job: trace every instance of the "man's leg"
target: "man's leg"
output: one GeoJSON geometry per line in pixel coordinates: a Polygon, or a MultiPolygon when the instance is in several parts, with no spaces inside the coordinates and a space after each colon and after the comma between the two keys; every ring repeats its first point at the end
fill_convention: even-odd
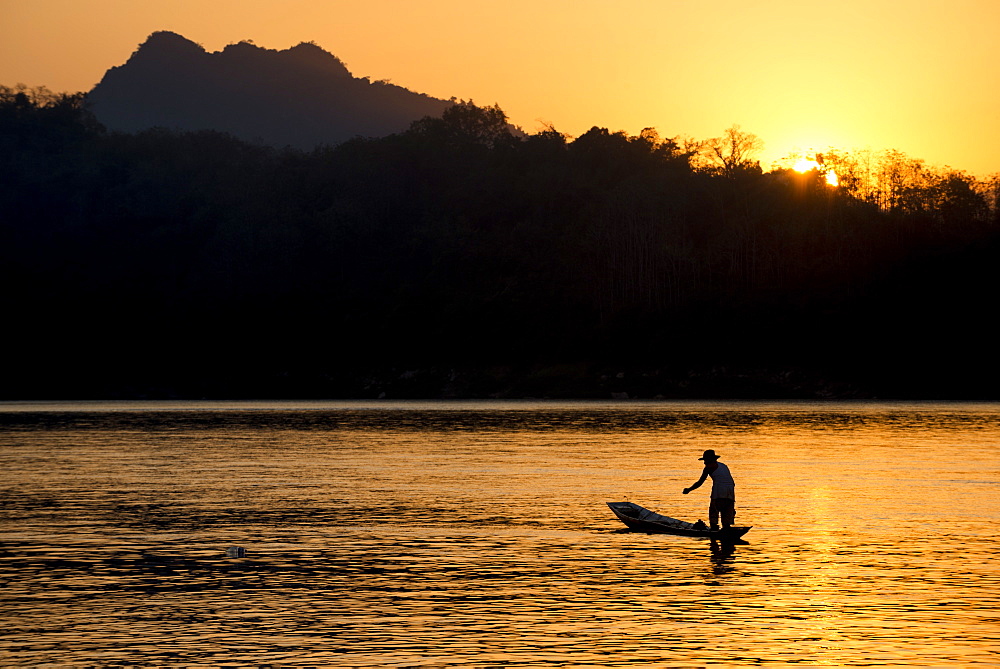
{"type": "Polygon", "coordinates": [[[735,518],[735,500],[727,499],[720,499],[719,502],[722,525],[724,529],[732,526],[735,518]]]}
{"type": "Polygon", "coordinates": [[[714,530],[718,529],[718,524],[720,512],[718,504],[716,499],[711,499],[710,504],[709,510],[710,524],[710,528],[714,530]]]}

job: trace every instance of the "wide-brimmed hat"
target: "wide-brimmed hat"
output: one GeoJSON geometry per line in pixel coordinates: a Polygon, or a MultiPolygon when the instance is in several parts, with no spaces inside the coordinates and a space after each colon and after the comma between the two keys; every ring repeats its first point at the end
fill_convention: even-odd
{"type": "Polygon", "coordinates": [[[704,451],[703,456],[697,459],[706,461],[713,460],[717,460],[721,457],[716,454],[714,450],[711,449],[704,451]]]}

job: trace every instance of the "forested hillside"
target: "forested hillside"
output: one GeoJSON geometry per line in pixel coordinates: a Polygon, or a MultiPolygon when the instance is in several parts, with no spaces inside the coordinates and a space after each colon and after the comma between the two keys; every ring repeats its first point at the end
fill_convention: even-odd
{"type": "Polygon", "coordinates": [[[384,139],[358,139],[314,151],[274,150],[212,132],[115,134],[104,130],[83,107],[83,96],[4,88],[0,92],[0,252],[7,360],[0,384],[2,398],[149,397],[859,397],[996,398],[997,355],[992,314],[998,287],[998,184],[949,169],[932,169],[899,153],[827,153],[823,163],[838,172],[840,186],[829,186],[821,172],[762,171],[752,157],[753,136],[736,128],[705,142],[666,139],[649,129],[637,136],[596,128],[574,139],[551,130],[514,138],[501,109],[462,103],[384,139]]]}

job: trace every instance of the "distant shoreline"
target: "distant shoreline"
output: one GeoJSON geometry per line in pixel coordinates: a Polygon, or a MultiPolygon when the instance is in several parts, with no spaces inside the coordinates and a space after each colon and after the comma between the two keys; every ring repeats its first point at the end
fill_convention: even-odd
{"type": "Polygon", "coordinates": [[[0,401],[142,401],[167,400],[261,401],[478,400],[507,400],[734,401],[800,400],[811,401],[998,401],[1000,393],[991,388],[954,379],[927,379],[918,385],[913,379],[841,378],[800,369],[788,370],[747,369],[722,366],[671,374],[665,370],[581,363],[573,365],[468,368],[434,367],[398,368],[337,376],[322,372],[293,372],[246,374],[240,378],[210,377],[122,382],[106,379],[89,387],[79,380],[20,390],[8,387],[0,391],[0,401]]]}

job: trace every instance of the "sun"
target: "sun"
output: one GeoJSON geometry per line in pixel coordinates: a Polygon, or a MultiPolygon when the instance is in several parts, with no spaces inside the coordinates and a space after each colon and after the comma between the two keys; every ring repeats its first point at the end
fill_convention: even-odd
{"type": "Polygon", "coordinates": [[[795,163],[793,167],[794,170],[802,173],[821,168],[820,164],[815,160],[804,158],[799,158],[795,163]]]}
{"type": "Polygon", "coordinates": [[[823,174],[828,185],[833,186],[838,186],[839,182],[838,178],[833,169],[827,167],[822,161],[822,156],[818,155],[814,159],[806,158],[800,158],[794,163],[793,168],[796,172],[804,173],[815,170],[823,174]]]}

